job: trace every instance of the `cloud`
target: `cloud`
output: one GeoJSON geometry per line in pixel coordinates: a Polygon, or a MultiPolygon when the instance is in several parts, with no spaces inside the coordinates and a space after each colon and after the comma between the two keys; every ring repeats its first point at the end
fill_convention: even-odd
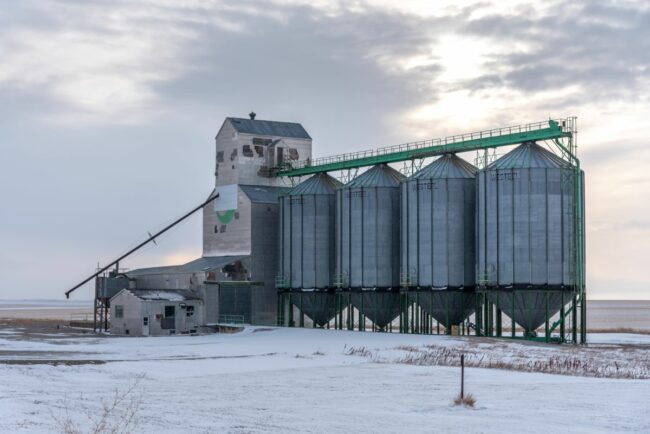
{"type": "MultiPolygon", "coordinates": [[[[645,215],[649,211],[639,199],[649,187],[643,170],[650,162],[647,125],[649,92],[650,8],[642,2],[514,2],[344,1],[258,1],[146,0],[51,1],[27,0],[5,4],[0,11],[0,191],[5,205],[0,234],[4,248],[0,274],[0,297],[14,297],[14,289],[30,294],[58,296],[61,289],[94,268],[96,261],[110,259],[154,227],[168,221],[203,198],[213,184],[213,138],[224,117],[256,111],[261,118],[302,122],[313,137],[315,155],[326,155],[545,119],[558,113],[580,115],[580,150],[587,174],[588,220],[615,225],[625,221],[619,213],[645,215]]],[[[200,254],[200,218],[178,229],[167,241],[126,265],[154,265],[179,252],[200,254]]],[[[597,247],[613,243],[594,222],[594,247],[586,255],[594,264],[608,263],[597,247]]],[[[629,274],[644,270],[640,260],[630,257],[629,274]]]]}
{"type": "Polygon", "coordinates": [[[490,15],[468,22],[464,27],[465,31],[491,39],[498,43],[517,43],[524,48],[510,52],[499,52],[490,58],[489,65],[496,67],[501,73],[490,73],[467,83],[471,88],[479,89],[489,86],[498,85],[529,92],[542,92],[548,89],[560,89],[579,84],[579,98],[582,103],[591,103],[600,99],[649,97],[646,88],[650,74],[650,58],[646,53],[650,52],[650,8],[639,3],[572,1],[558,3],[543,14],[527,16],[513,15],[490,15]]]}

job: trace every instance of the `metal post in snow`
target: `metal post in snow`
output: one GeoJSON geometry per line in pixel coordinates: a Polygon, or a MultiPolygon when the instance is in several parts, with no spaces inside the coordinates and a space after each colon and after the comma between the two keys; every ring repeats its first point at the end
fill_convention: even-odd
{"type": "Polygon", "coordinates": [[[461,389],[460,396],[461,400],[464,399],[464,354],[461,354],[461,359],[460,357],[461,365],[461,389]]]}

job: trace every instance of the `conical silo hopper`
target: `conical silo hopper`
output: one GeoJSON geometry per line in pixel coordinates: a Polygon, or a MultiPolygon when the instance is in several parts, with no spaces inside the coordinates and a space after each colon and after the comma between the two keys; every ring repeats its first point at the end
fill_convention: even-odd
{"type": "Polygon", "coordinates": [[[316,291],[302,291],[294,296],[293,300],[293,304],[305,314],[309,318],[310,318],[317,327],[323,327],[333,319],[338,312],[336,301],[335,294],[330,292],[316,291]]]}

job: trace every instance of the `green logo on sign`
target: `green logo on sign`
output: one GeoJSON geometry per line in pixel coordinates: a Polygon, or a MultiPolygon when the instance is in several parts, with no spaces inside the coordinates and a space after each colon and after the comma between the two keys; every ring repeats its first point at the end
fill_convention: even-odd
{"type": "Polygon", "coordinates": [[[218,218],[219,222],[223,224],[227,224],[231,222],[234,217],[235,211],[234,209],[232,210],[228,210],[222,213],[218,212],[216,213],[218,218]]]}

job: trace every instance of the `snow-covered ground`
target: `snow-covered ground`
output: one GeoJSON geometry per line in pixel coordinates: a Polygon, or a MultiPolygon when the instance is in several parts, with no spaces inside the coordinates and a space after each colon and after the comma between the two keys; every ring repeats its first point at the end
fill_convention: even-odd
{"type": "Polygon", "coordinates": [[[590,335],[593,345],[583,348],[504,340],[304,329],[250,328],[235,334],[139,338],[69,337],[45,336],[21,338],[20,330],[3,330],[0,341],[0,403],[0,432],[52,432],[62,427],[55,419],[88,427],[101,416],[102,403],[111,404],[116,390],[120,396],[134,384],[133,391],[110,412],[115,419],[129,417],[129,408],[138,405],[136,432],[313,433],[369,433],[436,432],[447,433],[650,432],[650,337],[638,335],[590,335]],[[524,371],[554,367],[581,375],[557,375],[498,369],[466,368],[466,390],[477,398],[475,409],[451,405],[459,390],[460,368],[444,364],[456,364],[459,353],[465,353],[471,366],[506,366],[524,371]],[[631,376],[637,379],[604,378],[600,377],[631,376]],[[627,344],[616,344],[618,338],[627,344]]]}

